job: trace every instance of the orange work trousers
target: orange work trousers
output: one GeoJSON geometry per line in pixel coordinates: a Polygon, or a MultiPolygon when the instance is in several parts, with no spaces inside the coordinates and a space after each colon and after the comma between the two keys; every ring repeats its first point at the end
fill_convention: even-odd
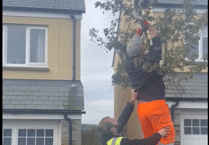
{"type": "Polygon", "coordinates": [[[144,138],[150,137],[151,136],[155,133],[156,133],[161,129],[168,126],[170,127],[170,134],[164,138],[162,137],[160,141],[159,142],[163,144],[165,144],[174,143],[175,139],[175,131],[173,123],[171,117],[169,108],[165,101],[166,100],[155,100],[153,101],[140,103],[139,101],[138,105],[137,114],[139,119],[144,136],[144,138]]]}

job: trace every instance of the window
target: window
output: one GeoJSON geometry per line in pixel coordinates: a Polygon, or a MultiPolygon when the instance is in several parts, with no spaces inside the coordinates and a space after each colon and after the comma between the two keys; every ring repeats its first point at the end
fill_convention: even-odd
{"type": "Polygon", "coordinates": [[[53,129],[18,129],[18,145],[53,145],[53,129]]]}
{"type": "Polygon", "coordinates": [[[208,120],[206,119],[184,119],[184,134],[187,135],[207,135],[208,133],[208,120]]]}
{"type": "Polygon", "coordinates": [[[49,127],[45,128],[44,126],[40,125],[41,126],[33,127],[14,126],[9,129],[10,128],[3,128],[2,139],[2,145],[56,145],[57,143],[57,136],[56,128],[52,127],[49,127]]]}
{"type": "Polygon", "coordinates": [[[207,54],[208,56],[208,35],[207,30],[208,30],[207,26],[206,26],[201,33],[200,38],[200,40],[199,40],[197,45],[192,49],[191,49],[190,53],[191,52],[189,55],[193,54],[192,53],[197,55],[197,57],[196,61],[203,61],[203,59],[207,54]]]}
{"type": "Polygon", "coordinates": [[[2,145],[11,145],[12,141],[12,129],[3,129],[2,132],[3,130],[2,135],[2,145]]]}
{"type": "Polygon", "coordinates": [[[30,66],[46,66],[47,64],[47,35],[47,28],[45,27],[37,27],[21,25],[3,25],[3,66],[21,66],[25,67],[30,66]]]}

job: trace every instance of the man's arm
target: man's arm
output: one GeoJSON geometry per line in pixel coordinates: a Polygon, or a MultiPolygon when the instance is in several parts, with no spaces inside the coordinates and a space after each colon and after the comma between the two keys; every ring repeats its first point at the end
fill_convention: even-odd
{"type": "Polygon", "coordinates": [[[138,95],[134,90],[131,91],[132,95],[132,100],[131,98],[130,102],[128,102],[126,106],[123,110],[123,111],[118,120],[119,124],[118,130],[118,134],[120,134],[122,132],[123,128],[127,123],[134,109],[134,103],[138,95]]]}
{"type": "Polygon", "coordinates": [[[138,139],[130,140],[126,138],[123,138],[121,141],[121,145],[155,145],[160,141],[161,137],[162,136],[158,133],[156,133],[151,136],[147,138],[142,139],[138,139]]]}
{"type": "Polygon", "coordinates": [[[151,47],[150,46],[149,51],[146,55],[145,54],[143,58],[146,62],[147,61],[152,64],[156,63],[160,63],[159,62],[161,59],[162,49],[161,45],[161,41],[158,35],[157,34],[157,33],[151,25],[150,27],[150,25],[146,20],[144,23],[145,28],[149,31],[150,37],[152,39],[152,43],[153,43],[151,47]]]}

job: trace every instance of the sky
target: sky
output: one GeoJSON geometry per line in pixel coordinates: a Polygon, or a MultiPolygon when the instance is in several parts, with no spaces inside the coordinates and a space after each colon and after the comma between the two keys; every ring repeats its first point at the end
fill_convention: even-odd
{"type": "MultiPolygon", "coordinates": [[[[114,96],[113,87],[111,83],[111,77],[114,72],[112,66],[113,55],[113,51],[106,52],[105,48],[101,48],[97,46],[94,42],[90,41],[89,30],[94,27],[100,31],[100,34],[102,34],[104,28],[109,27],[110,22],[114,18],[110,12],[103,14],[103,10],[99,8],[95,8],[94,3],[99,0],[85,0],[86,12],[83,16],[81,24],[81,82],[83,83],[84,91],[84,111],[86,111],[86,114],[82,115],[82,124],[98,124],[100,120],[104,117],[108,116],[113,117],[113,112],[114,96]]],[[[101,0],[99,1],[105,1],[101,0]]]]}

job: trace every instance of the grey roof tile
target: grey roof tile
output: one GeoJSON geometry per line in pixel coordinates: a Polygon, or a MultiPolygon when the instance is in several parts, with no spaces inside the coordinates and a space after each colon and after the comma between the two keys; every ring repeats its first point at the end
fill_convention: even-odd
{"type": "Polygon", "coordinates": [[[44,100],[49,100],[49,97],[44,97],[40,96],[39,95],[38,100],[46,101],[44,100]]]}
{"type": "Polygon", "coordinates": [[[15,109],[25,109],[26,107],[26,105],[15,105],[15,109]]]}
{"type": "Polygon", "coordinates": [[[4,105],[4,109],[14,109],[15,107],[15,105],[4,105]]]}
{"type": "Polygon", "coordinates": [[[63,101],[53,101],[53,104],[56,105],[63,105],[64,104],[63,101]]]}
{"type": "Polygon", "coordinates": [[[43,101],[43,104],[46,105],[53,105],[53,101],[43,101]]]}
{"type": "Polygon", "coordinates": [[[12,99],[11,104],[21,104],[21,101],[13,100],[12,99]]]}
{"type": "Polygon", "coordinates": [[[30,86],[21,86],[20,91],[30,91],[30,86]]]}
{"type": "Polygon", "coordinates": [[[4,99],[3,104],[11,104],[11,101],[9,100],[5,100],[4,99]]]}
{"type": "MultiPolygon", "coordinates": [[[[183,0],[157,0],[158,3],[171,4],[182,4],[183,2],[183,0]]],[[[195,0],[193,3],[197,5],[208,5],[208,4],[207,0],[195,0]]]]}
{"type": "Polygon", "coordinates": [[[37,105],[37,109],[47,109],[49,107],[46,105],[37,105]]]}
{"type": "Polygon", "coordinates": [[[11,86],[10,89],[10,91],[19,91],[20,90],[20,86],[11,86]]]}
{"type": "Polygon", "coordinates": [[[31,86],[30,91],[40,91],[40,86],[31,86]]]}
{"type": "Polygon", "coordinates": [[[85,5],[84,0],[79,1],[77,0],[67,0],[69,1],[61,0],[44,0],[46,1],[38,0],[3,0],[3,7],[5,6],[14,7],[37,8],[42,8],[47,9],[51,8],[56,9],[75,10],[85,11],[85,5]]]}
{"type": "Polygon", "coordinates": [[[22,101],[21,104],[32,104],[32,101],[22,101]]]}
{"type": "Polygon", "coordinates": [[[67,101],[68,99],[68,97],[59,97],[58,99],[63,101],[67,101]]]}
{"type": "Polygon", "coordinates": [[[32,104],[36,104],[39,105],[37,104],[42,104],[43,101],[33,101],[32,104]]]}
{"type": "Polygon", "coordinates": [[[25,92],[16,91],[15,90],[14,95],[23,95],[24,93],[25,92]]]}
{"type": "Polygon", "coordinates": [[[58,105],[49,105],[48,104],[47,109],[58,109],[58,105]]]}
{"type": "Polygon", "coordinates": [[[29,95],[28,100],[38,100],[38,96],[30,96],[29,95]]]}
{"type": "Polygon", "coordinates": [[[71,87],[72,81],[57,81],[35,80],[11,80],[3,79],[3,86],[10,86],[8,87],[4,87],[3,94],[3,104],[3,109],[65,109],[70,110],[68,109],[76,110],[76,106],[78,106],[77,109],[82,108],[82,104],[84,107],[84,99],[83,92],[77,92],[81,86],[80,90],[83,90],[83,86],[81,82],[77,80],[77,88],[71,89],[71,87]],[[10,90],[10,89],[12,85],[13,90],[10,90]]]}
{"type": "Polygon", "coordinates": [[[3,86],[3,90],[5,91],[10,90],[10,86],[3,86]]]}
{"type": "Polygon", "coordinates": [[[26,105],[26,109],[37,109],[37,105],[26,105]]]}
{"type": "Polygon", "coordinates": [[[59,98],[60,97],[49,97],[49,100],[55,100],[56,101],[57,100],[58,102],[59,98]]]}

